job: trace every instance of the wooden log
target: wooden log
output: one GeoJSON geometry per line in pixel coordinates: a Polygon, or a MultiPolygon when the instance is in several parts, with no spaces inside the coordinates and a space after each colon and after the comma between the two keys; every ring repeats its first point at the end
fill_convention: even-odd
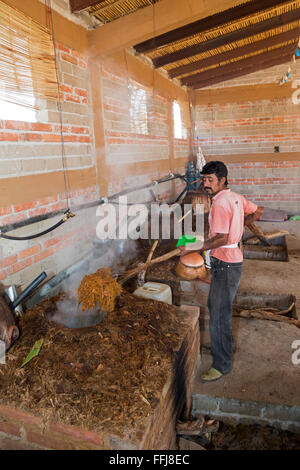
{"type": "MultiPolygon", "coordinates": [[[[285,235],[289,234],[290,233],[286,230],[281,230],[276,232],[268,234],[264,234],[264,237],[268,240],[285,235]]],[[[248,244],[257,244],[260,242],[259,238],[254,236],[254,237],[249,238],[246,242],[248,244]]]]}
{"type": "Polygon", "coordinates": [[[122,277],[118,281],[121,285],[126,281],[140,272],[144,270],[150,266],[151,265],[159,263],[167,260],[175,256],[177,256],[181,255],[181,251],[178,247],[177,249],[171,251],[157,258],[151,260],[148,264],[144,263],[131,270],[126,273],[124,273],[122,277]]]}
{"type": "Polygon", "coordinates": [[[265,320],[274,321],[284,322],[290,324],[292,324],[300,328],[300,320],[298,320],[287,317],[269,312],[265,311],[262,309],[261,311],[253,310],[243,310],[239,312],[233,312],[233,316],[237,316],[245,318],[253,318],[265,320]]]}
{"type": "Polygon", "coordinates": [[[144,270],[142,271],[140,279],[141,283],[144,284],[145,282],[145,278],[146,272],[153,255],[156,248],[159,240],[155,240],[151,249],[148,255],[146,262],[146,266],[144,270]]]}
{"type": "Polygon", "coordinates": [[[271,243],[267,240],[263,231],[253,222],[251,223],[245,224],[257,237],[265,246],[271,246],[271,243]]]}

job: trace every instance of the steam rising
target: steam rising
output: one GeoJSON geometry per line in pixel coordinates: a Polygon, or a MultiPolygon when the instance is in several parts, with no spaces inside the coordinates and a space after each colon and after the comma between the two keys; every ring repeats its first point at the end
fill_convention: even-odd
{"type": "Polygon", "coordinates": [[[64,281],[61,285],[61,290],[66,293],[67,298],[57,303],[57,311],[50,319],[59,324],[72,328],[92,326],[101,322],[106,314],[100,307],[82,313],[81,308],[77,303],[77,289],[84,276],[95,272],[102,267],[109,267],[112,271],[112,275],[120,275],[126,270],[126,266],[137,257],[137,245],[135,241],[131,240],[110,240],[104,241],[98,240],[98,247],[95,249],[93,258],[89,260],[89,264],[88,269],[78,271],[69,278],[64,281]]]}

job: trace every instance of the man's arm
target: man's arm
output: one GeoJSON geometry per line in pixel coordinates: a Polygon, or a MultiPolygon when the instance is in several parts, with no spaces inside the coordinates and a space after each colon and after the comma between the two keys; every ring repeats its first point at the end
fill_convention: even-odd
{"type": "Polygon", "coordinates": [[[205,251],[217,248],[227,244],[229,234],[218,233],[213,237],[204,242],[202,247],[201,249],[193,250],[192,248],[193,244],[191,244],[187,246],[183,246],[179,247],[182,253],[182,254],[195,253],[193,252],[205,251]]]}
{"type": "Polygon", "coordinates": [[[264,208],[265,207],[258,207],[256,211],[254,213],[246,215],[244,218],[244,225],[248,226],[249,225],[260,219],[261,215],[263,214],[264,208]]]}

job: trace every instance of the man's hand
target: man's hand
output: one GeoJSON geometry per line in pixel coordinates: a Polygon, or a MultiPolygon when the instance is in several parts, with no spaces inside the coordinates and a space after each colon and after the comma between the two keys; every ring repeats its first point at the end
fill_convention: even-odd
{"type": "Polygon", "coordinates": [[[247,225],[251,225],[254,222],[260,219],[260,218],[264,211],[264,207],[258,207],[258,208],[255,212],[244,217],[244,225],[249,226],[247,225]]]}

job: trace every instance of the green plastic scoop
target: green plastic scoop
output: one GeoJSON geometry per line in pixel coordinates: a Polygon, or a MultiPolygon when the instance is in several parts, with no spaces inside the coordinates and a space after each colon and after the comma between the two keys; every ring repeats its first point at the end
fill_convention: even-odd
{"type": "Polygon", "coordinates": [[[195,237],[191,235],[183,235],[178,241],[176,245],[176,247],[182,246],[186,246],[187,244],[194,243],[197,241],[196,237],[195,237]]]}

